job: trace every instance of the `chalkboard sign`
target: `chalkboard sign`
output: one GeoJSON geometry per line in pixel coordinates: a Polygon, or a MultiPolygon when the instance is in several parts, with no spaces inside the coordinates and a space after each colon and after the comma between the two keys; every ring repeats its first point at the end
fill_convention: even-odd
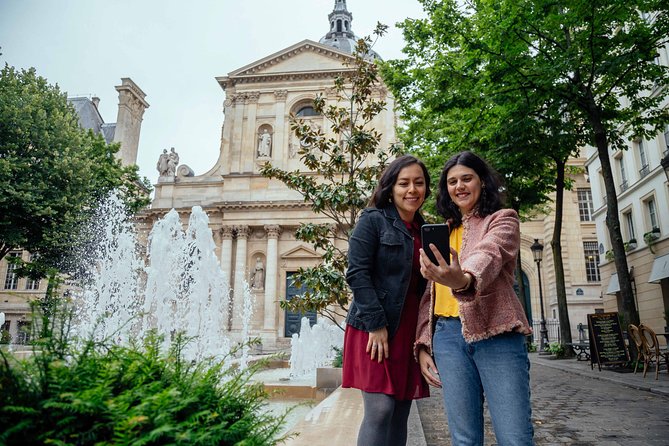
{"type": "Polygon", "coordinates": [[[620,325],[617,312],[612,312],[608,313],[587,314],[591,359],[591,368],[593,368],[593,364],[597,362],[600,372],[602,364],[615,364],[629,362],[629,355],[623,338],[623,334],[620,325]]]}

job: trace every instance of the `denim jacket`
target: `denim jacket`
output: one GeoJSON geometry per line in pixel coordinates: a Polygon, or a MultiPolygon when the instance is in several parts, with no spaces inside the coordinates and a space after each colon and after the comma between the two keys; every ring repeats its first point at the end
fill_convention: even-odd
{"type": "MultiPolygon", "coordinates": [[[[349,241],[348,264],[346,279],[353,293],[353,300],[349,308],[346,322],[355,328],[369,332],[386,327],[391,339],[397,330],[411,278],[414,246],[413,237],[407,229],[394,205],[383,208],[368,208],[363,211],[349,241]]],[[[415,291],[417,296],[421,296],[427,282],[421,278],[419,289],[415,291]]],[[[419,224],[425,223],[421,215],[417,213],[416,218],[419,224]]]]}

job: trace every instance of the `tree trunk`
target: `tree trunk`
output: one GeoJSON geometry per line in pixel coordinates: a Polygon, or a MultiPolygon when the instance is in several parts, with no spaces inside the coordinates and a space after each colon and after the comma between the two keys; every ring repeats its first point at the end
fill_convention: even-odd
{"type": "Polygon", "coordinates": [[[601,171],[603,176],[606,194],[606,203],[607,207],[606,224],[609,232],[620,289],[622,304],[620,311],[626,324],[639,324],[639,315],[635,303],[623,240],[620,228],[620,222],[617,198],[609,154],[607,135],[601,118],[602,111],[591,97],[587,105],[588,116],[594,131],[594,138],[601,166],[601,171]]]}
{"type": "Polygon", "coordinates": [[[557,160],[556,196],[555,203],[555,222],[551,244],[556,280],[555,282],[558,308],[561,344],[565,347],[565,357],[574,357],[573,349],[566,344],[572,343],[571,331],[566,294],[564,270],[562,255],[561,240],[561,234],[563,218],[564,189],[565,181],[565,162],[561,160],[557,160]]]}

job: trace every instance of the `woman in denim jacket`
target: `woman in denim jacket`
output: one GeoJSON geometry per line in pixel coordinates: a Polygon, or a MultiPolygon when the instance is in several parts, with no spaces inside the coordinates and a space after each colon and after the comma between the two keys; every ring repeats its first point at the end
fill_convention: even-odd
{"type": "Polygon", "coordinates": [[[419,264],[420,228],[424,221],[418,211],[429,194],[429,175],[423,163],[413,156],[406,155],[396,159],[386,168],[371,199],[371,206],[363,211],[349,241],[347,280],[353,293],[353,300],[348,311],[344,345],[342,386],[361,389],[365,413],[360,427],[357,444],[361,446],[405,445],[407,437],[407,422],[412,400],[429,396],[429,389],[413,356],[419,300],[425,288],[426,280],[421,277],[419,264]]]}
{"type": "Polygon", "coordinates": [[[519,220],[515,211],[502,208],[501,182],[497,173],[472,152],[462,152],[449,159],[443,168],[437,199],[438,210],[450,225],[450,253],[452,260],[449,266],[434,245],[429,245],[440,263],[436,265],[421,251],[420,263],[423,276],[430,280],[420,308],[415,351],[424,376],[432,386],[443,387],[443,396],[453,446],[483,446],[483,402],[486,397],[497,441],[500,446],[533,444],[533,427],[531,421],[529,366],[525,337],[531,330],[520,302],[513,288],[516,259],[520,244],[519,220]]]}

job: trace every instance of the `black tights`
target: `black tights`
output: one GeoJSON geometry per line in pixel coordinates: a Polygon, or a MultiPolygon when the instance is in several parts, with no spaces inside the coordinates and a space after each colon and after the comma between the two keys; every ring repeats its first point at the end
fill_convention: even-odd
{"type": "Polygon", "coordinates": [[[407,438],[407,424],[412,401],[401,401],[397,400],[391,396],[380,393],[369,393],[363,391],[364,416],[361,424],[357,441],[357,446],[405,446],[407,438]]]}

